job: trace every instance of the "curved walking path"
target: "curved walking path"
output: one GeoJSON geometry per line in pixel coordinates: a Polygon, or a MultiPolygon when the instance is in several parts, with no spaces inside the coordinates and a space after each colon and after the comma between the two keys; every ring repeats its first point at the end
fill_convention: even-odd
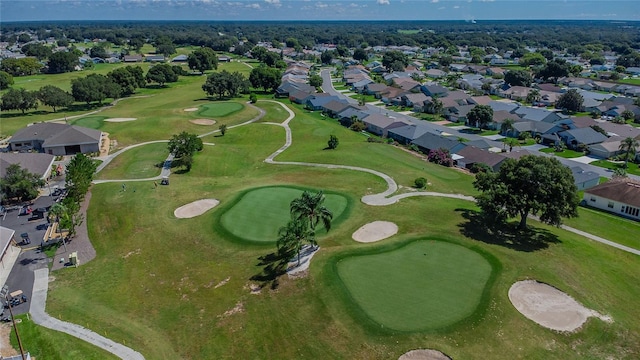
{"type": "MultiPolygon", "coordinates": [[[[268,100],[261,100],[279,104],[290,114],[282,124],[274,123],[265,123],[267,124],[280,126],[284,128],[286,132],[286,140],[284,145],[266,158],[264,161],[271,164],[307,166],[327,168],[328,169],[343,169],[366,172],[381,177],[387,184],[387,190],[377,194],[366,195],[361,198],[362,202],[368,205],[375,206],[384,206],[393,204],[402,199],[415,196],[432,196],[452,198],[470,201],[475,201],[475,197],[459,194],[450,194],[434,192],[416,192],[400,194],[388,197],[397,191],[398,187],[395,181],[389,176],[381,172],[375,170],[359,167],[342,165],[322,164],[302,162],[281,162],[273,159],[290,147],[292,143],[292,133],[288,123],[294,118],[295,113],[284,104],[276,101],[268,100]]],[[[628,247],[583,231],[564,225],[560,225],[562,229],[566,230],[603,244],[614,247],[633,254],[640,255],[640,250],[628,247]]]]}
{"type": "Polygon", "coordinates": [[[45,307],[47,295],[49,276],[49,272],[48,268],[34,270],[34,280],[32,296],[30,304],[30,313],[34,323],[56,331],[60,331],[90,343],[115,355],[122,359],[131,360],[144,360],[144,357],[138,352],[121,344],[115,342],[79,325],[63,321],[52,317],[45,312],[45,307]]]}

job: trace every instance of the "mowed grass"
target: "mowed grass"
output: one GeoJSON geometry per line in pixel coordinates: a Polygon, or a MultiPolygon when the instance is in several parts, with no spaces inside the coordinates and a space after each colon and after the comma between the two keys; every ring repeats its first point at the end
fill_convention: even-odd
{"type": "Polygon", "coordinates": [[[338,274],[353,300],[367,316],[381,327],[389,330],[406,331],[437,330],[454,324],[472,315],[478,306],[492,271],[490,263],[480,254],[462,246],[433,239],[426,239],[413,242],[397,249],[376,254],[358,255],[344,258],[337,263],[338,274]]]}
{"type": "MultiPolygon", "coordinates": [[[[52,360],[81,359],[93,360],[114,359],[119,359],[110,353],[88,343],[77,339],[67,334],[53,330],[48,329],[37,325],[25,315],[20,315],[15,317],[22,321],[17,326],[24,350],[29,353],[32,358],[52,360]]],[[[11,344],[14,349],[19,349],[15,331],[11,330],[11,344]]]]}
{"type": "MultiPolygon", "coordinates": [[[[221,217],[221,225],[231,234],[241,239],[252,242],[273,243],[277,241],[279,228],[285,225],[292,218],[288,207],[292,200],[299,197],[303,193],[302,189],[286,187],[267,187],[252,190],[242,195],[240,199],[221,217]]],[[[334,193],[326,193],[324,205],[333,213],[333,218],[336,223],[347,210],[348,200],[345,196],[334,193]]],[[[322,226],[318,225],[317,232],[321,230],[322,226]]]]}
{"type": "MultiPolygon", "coordinates": [[[[284,144],[284,129],[262,123],[232,129],[223,137],[207,136],[204,140],[216,143],[195,155],[193,168],[188,174],[174,174],[168,187],[139,186],[136,192],[119,192],[120,183],[94,185],[86,222],[98,257],[78,268],[56,271],[48,294],[47,311],[58,318],[78,323],[141,352],[148,359],[180,358],[277,359],[321,358],[342,359],[395,359],[411,348],[436,348],[457,359],[571,358],[576,359],[637,359],[640,355],[640,308],[632,305],[640,295],[640,263],[638,257],[554,227],[544,226],[532,221],[529,225],[551,233],[558,241],[541,245],[537,251],[519,251],[509,243],[497,243],[468,233],[465,212],[477,210],[472,202],[432,197],[412,197],[386,207],[371,207],[354,200],[348,217],[321,239],[322,250],[313,258],[307,277],[294,280],[284,276],[277,291],[264,290],[258,295],[249,294],[250,278],[263,270],[258,258],[276,249],[238,242],[219,226],[219,218],[244,190],[273,185],[322,189],[355,198],[386,189],[384,182],[376,176],[355,171],[266,164],[264,158],[284,144]],[[343,283],[330,266],[335,256],[383,252],[416,239],[439,238],[493,256],[501,266],[488,290],[485,312],[441,330],[381,334],[352,312],[359,307],[343,296],[343,283]],[[511,305],[506,294],[514,281],[531,278],[554,285],[590,308],[613,317],[613,324],[591,319],[575,335],[551,332],[524,318],[511,305]],[[351,240],[351,234],[362,225],[375,220],[394,221],[400,228],[399,234],[378,244],[359,244],[351,240]],[[201,198],[218,198],[222,205],[194,219],[176,219],[172,213],[177,207],[201,198]]],[[[473,193],[470,176],[448,168],[433,166],[391,145],[366,143],[366,138],[318,116],[295,109],[298,116],[292,121],[294,146],[276,159],[297,161],[330,160],[340,164],[368,166],[392,175],[401,185],[410,185],[419,173],[429,179],[431,191],[473,193]],[[322,151],[331,132],[341,139],[337,151],[322,151]]]]}
{"type": "Polygon", "coordinates": [[[200,109],[197,113],[198,115],[206,117],[215,117],[215,118],[228,116],[243,109],[244,105],[239,103],[233,102],[220,102],[216,103],[210,103],[201,105],[200,109]]]}
{"type": "Polygon", "coordinates": [[[586,207],[578,207],[579,218],[564,219],[563,223],[567,225],[587,232],[632,248],[640,250],[640,222],[627,219],[599,210],[586,207]]]}
{"type": "Polygon", "coordinates": [[[163,163],[169,153],[166,143],[153,143],[133,148],[126,151],[111,161],[96,177],[98,179],[142,179],[157,176],[161,173],[161,168],[155,165],[163,163]]]}

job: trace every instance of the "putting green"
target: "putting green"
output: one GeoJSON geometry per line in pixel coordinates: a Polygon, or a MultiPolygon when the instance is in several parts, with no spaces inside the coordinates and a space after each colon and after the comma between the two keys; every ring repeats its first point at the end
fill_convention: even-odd
{"type": "Polygon", "coordinates": [[[210,117],[224,117],[230,115],[243,109],[244,105],[234,102],[221,102],[219,103],[210,103],[202,105],[197,113],[199,116],[210,117]]]}
{"type": "Polygon", "coordinates": [[[480,254],[462,246],[442,241],[426,240],[419,240],[394,250],[370,255],[354,255],[339,260],[337,264],[338,274],[356,305],[372,320],[383,328],[400,331],[422,331],[439,329],[456,323],[472,315],[480,303],[486,285],[491,275],[492,268],[489,262],[480,254]]]}
{"type": "MultiPolygon", "coordinates": [[[[303,189],[287,187],[266,187],[252,190],[244,194],[234,206],[222,215],[220,223],[227,231],[239,238],[254,242],[273,243],[277,241],[278,229],[286,224],[291,218],[289,205],[293,199],[297,198],[303,193],[303,189]]],[[[348,205],[348,201],[345,196],[338,194],[325,192],[325,206],[332,211],[334,222],[344,213],[348,205]]],[[[324,232],[319,226],[320,234],[324,232]]]]}
{"type": "Polygon", "coordinates": [[[89,128],[96,129],[101,129],[104,124],[104,119],[108,118],[107,117],[103,116],[87,116],[89,117],[85,117],[75,120],[74,119],[70,124],[89,128]]]}

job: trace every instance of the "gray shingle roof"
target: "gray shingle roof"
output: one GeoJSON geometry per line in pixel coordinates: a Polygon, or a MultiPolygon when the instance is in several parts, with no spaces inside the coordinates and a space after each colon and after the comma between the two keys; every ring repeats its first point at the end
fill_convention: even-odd
{"type": "Polygon", "coordinates": [[[623,178],[619,179],[614,179],[586,190],[585,191],[586,194],[591,194],[637,207],[640,207],[640,183],[627,178],[623,178]]]}
{"type": "Polygon", "coordinates": [[[40,153],[2,153],[0,156],[0,178],[3,178],[6,174],[6,170],[10,164],[19,164],[24,169],[33,174],[43,177],[49,170],[56,156],[40,153]]]}

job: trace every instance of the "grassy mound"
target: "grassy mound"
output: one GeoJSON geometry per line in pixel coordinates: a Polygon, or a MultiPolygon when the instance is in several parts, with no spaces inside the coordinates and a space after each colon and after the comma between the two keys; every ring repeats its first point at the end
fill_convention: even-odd
{"type": "Polygon", "coordinates": [[[440,329],[454,324],[472,315],[477,309],[492,271],[490,263],[480,254],[465,247],[442,241],[420,240],[394,250],[375,254],[350,256],[342,259],[337,264],[337,271],[351,298],[369,318],[383,328],[400,331],[419,331],[440,329]]]}
{"type": "Polygon", "coordinates": [[[243,109],[244,105],[234,102],[220,102],[216,103],[210,103],[202,105],[200,110],[196,113],[199,115],[205,117],[224,117],[230,115],[243,109]]]}
{"type": "MultiPolygon", "coordinates": [[[[277,241],[278,229],[286,224],[291,217],[289,210],[289,206],[292,200],[300,196],[305,189],[289,187],[266,187],[251,190],[240,197],[238,201],[227,211],[222,215],[220,223],[228,232],[238,238],[253,242],[270,243],[277,241]]],[[[325,192],[325,206],[333,212],[334,223],[343,215],[348,207],[348,199],[343,195],[325,192]]],[[[319,226],[320,234],[324,232],[319,226]]]]}

